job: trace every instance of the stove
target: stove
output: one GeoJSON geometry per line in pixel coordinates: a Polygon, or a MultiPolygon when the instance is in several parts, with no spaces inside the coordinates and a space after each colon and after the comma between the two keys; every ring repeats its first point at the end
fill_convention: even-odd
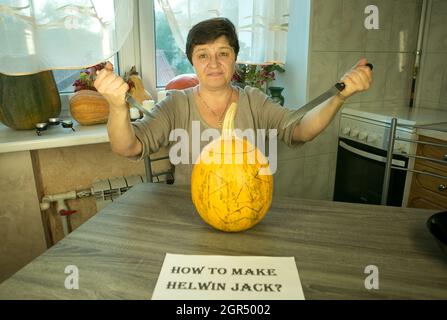
{"type": "MultiPolygon", "coordinates": [[[[337,201],[380,205],[381,202],[391,124],[392,118],[397,116],[394,114],[388,115],[360,110],[345,108],[341,114],[340,127],[338,137],[338,146],[336,176],[333,201],[337,201]]],[[[412,162],[408,155],[414,153],[416,147],[414,143],[396,140],[394,146],[392,165],[401,169],[393,169],[391,173],[387,205],[394,206],[401,206],[404,202],[404,195],[408,186],[408,172],[404,169],[408,169],[412,162]]],[[[404,116],[398,119],[398,126],[396,132],[396,138],[410,140],[415,139],[415,131],[414,126],[416,122],[404,116]]]]}
{"type": "MultiPolygon", "coordinates": [[[[348,110],[341,114],[339,137],[343,138],[386,151],[388,150],[389,138],[392,117],[385,118],[379,115],[369,114],[365,114],[359,115],[359,113],[348,110]]],[[[415,131],[412,127],[416,123],[406,120],[398,119],[398,126],[396,132],[396,138],[410,139],[414,138],[415,131]]],[[[410,154],[412,145],[412,143],[403,141],[396,141],[394,148],[394,152],[398,154],[410,154]]]]}

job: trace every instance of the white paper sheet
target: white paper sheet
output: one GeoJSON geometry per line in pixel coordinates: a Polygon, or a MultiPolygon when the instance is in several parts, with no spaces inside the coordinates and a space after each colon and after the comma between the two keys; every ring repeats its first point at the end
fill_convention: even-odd
{"type": "Polygon", "coordinates": [[[227,256],[208,256],[176,255],[167,253],[152,298],[154,300],[305,300],[304,295],[294,257],[249,257],[227,256]]]}

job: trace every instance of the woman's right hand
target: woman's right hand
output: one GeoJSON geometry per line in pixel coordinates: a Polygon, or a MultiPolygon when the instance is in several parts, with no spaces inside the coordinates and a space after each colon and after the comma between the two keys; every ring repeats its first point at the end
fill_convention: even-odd
{"type": "Polygon", "coordinates": [[[113,73],[113,65],[108,61],[104,69],[98,72],[94,85],[98,92],[103,95],[108,102],[111,108],[117,111],[120,110],[127,110],[125,99],[126,94],[129,89],[128,85],[122,78],[118,76],[113,73]]]}

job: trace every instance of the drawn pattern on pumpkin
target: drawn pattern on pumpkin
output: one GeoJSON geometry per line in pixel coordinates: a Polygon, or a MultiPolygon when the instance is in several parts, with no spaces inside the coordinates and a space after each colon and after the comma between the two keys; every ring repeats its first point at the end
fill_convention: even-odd
{"type": "Polygon", "coordinates": [[[268,162],[263,154],[246,140],[236,137],[233,132],[235,111],[236,107],[231,106],[225,120],[221,139],[214,141],[202,150],[201,159],[194,167],[191,180],[192,200],[198,212],[203,220],[215,228],[224,231],[235,232],[249,229],[261,221],[267,212],[271,204],[273,189],[273,178],[271,173],[261,175],[261,169],[269,172],[268,162]],[[250,162],[253,158],[254,163],[250,162]]]}
{"type": "Polygon", "coordinates": [[[211,216],[217,217],[225,230],[225,225],[241,223],[244,224],[245,219],[247,224],[253,224],[262,218],[261,215],[266,206],[271,205],[262,200],[271,186],[268,177],[258,175],[260,168],[246,165],[240,165],[240,170],[233,170],[238,172],[238,175],[225,174],[225,164],[222,168],[222,174],[217,167],[213,172],[202,169],[199,174],[204,177],[203,183],[198,189],[202,203],[200,211],[204,212],[204,219],[207,221],[212,221],[211,216]],[[203,202],[204,198],[207,201],[203,202]]]}

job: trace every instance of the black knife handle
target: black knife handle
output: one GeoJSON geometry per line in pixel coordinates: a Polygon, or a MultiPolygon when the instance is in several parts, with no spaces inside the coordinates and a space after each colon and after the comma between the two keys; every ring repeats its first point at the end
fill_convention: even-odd
{"type": "MultiPolygon", "coordinates": [[[[340,92],[344,90],[346,86],[343,82],[338,82],[340,83],[336,83],[335,86],[340,92]]],[[[371,70],[372,71],[374,67],[373,66],[371,63],[367,63],[366,66],[368,66],[371,70]]]]}
{"type": "Polygon", "coordinates": [[[346,86],[344,82],[338,82],[340,83],[336,83],[335,86],[341,93],[345,88],[346,86]]]}

